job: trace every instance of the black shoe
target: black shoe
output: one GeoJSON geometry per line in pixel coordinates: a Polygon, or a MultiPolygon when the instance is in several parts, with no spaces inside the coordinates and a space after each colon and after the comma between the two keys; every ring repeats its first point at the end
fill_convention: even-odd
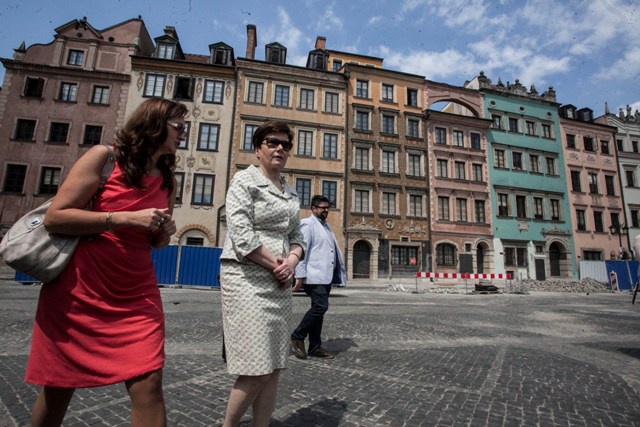
{"type": "Polygon", "coordinates": [[[334,359],[335,355],[328,352],[324,349],[320,347],[312,353],[309,353],[309,356],[318,357],[318,358],[327,359],[334,359]]]}
{"type": "Polygon", "coordinates": [[[303,340],[301,340],[293,339],[292,337],[291,341],[292,349],[295,356],[300,359],[307,359],[307,354],[305,348],[305,344],[303,340]]]}

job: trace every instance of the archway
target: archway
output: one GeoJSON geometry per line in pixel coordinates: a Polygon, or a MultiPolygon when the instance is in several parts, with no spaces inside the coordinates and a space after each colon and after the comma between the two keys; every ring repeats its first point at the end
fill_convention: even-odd
{"type": "Polygon", "coordinates": [[[550,276],[555,277],[561,276],[561,261],[563,249],[557,242],[553,242],[549,247],[550,276]]]}
{"type": "Polygon", "coordinates": [[[477,246],[476,251],[476,272],[480,274],[484,274],[485,249],[485,245],[481,243],[480,242],[477,246]]]}
{"type": "Polygon", "coordinates": [[[353,247],[353,278],[356,279],[370,278],[370,263],[371,249],[368,243],[365,241],[360,240],[355,243],[353,247]]]}

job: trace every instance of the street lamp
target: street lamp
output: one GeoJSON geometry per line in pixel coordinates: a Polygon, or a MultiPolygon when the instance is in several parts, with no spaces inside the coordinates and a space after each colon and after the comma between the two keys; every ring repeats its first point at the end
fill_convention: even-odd
{"type": "Polygon", "coordinates": [[[624,249],[622,243],[622,235],[627,233],[629,229],[630,228],[624,225],[626,224],[613,223],[609,228],[610,233],[613,235],[618,234],[619,238],[620,258],[621,258],[624,253],[624,249]]]}

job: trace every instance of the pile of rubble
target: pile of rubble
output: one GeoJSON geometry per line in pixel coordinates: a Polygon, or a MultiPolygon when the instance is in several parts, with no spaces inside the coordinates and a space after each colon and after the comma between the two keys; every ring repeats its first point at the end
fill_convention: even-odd
{"type": "Polygon", "coordinates": [[[586,278],[578,281],[568,280],[559,280],[549,279],[544,281],[540,281],[532,279],[523,279],[519,285],[515,280],[512,285],[512,291],[517,292],[539,291],[558,292],[585,293],[599,293],[610,292],[609,284],[605,282],[601,282],[591,278],[586,278]]]}

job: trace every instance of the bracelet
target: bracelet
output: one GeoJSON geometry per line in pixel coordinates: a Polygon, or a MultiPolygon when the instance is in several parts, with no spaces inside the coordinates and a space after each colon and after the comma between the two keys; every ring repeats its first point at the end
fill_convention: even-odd
{"type": "Polygon", "coordinates": [[[108,231],[112,230],[112,213],[110,210],[107,214],[105,222],[105,230],[108,231]]]}
{"type": "Polygon", "coordinates": [[[300,256],[296,253],[294,252],[290,252],[289,255],[293,255],[297,257],[299,263],[300,260],[300,256]]]}

